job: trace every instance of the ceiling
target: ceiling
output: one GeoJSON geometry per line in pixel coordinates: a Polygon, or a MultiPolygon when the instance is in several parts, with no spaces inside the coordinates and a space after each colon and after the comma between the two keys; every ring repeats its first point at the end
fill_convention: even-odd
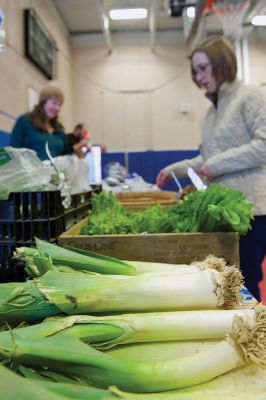
{"type": "MultiPolygon", "coordinates": [[[[113,42],[112,40],[115,34],[135,33],[149,33],[151,47],[155,46],[158,34],[176,31],[182,32],[184,37],[188,42],[197,40],[203,33],[207,34],[222,33],[222,26],[220,20],[211,12],[204,12],[208,0],[178,0],[188,5],[195,5],[196,9],[196,17],[193,19],[189,18],[184,15],[179,17],[171,17],[169,13],[169,0],[52,0],[63,20],[71,39],[76,38],[82,35],[102,35],[110,51],[112,51],[113,42]],[[148,18],[142,20],[112,21],[109,17],[109,10],[120,8],[131,8],[143,7],[148,9],[148,18]]],[[[251,17],[256,13],[260,13],[266,10],[266,0],[250,0],[250,4],[242,18],[244,23],[249,24],[251,17]]],[[[222,0],[229,2],[244,2],[248,0],[222,0]]],[[[232,24],[236,23],[232,20],[232,24]]]]}
{"type": "MultiPolygon", "coordinates": [[[[180,22],[181,18],[174,18],[169,16],[168,11],[168,0],[158,0],[154,1],[150,0],[53,0],[62,17],[68,29],[71,34],[86,33],[93,33],[102,31],[102,18],[104,13],[107,17],[110,9],[127,8],[147,8],[151,16],[152,8],[156,6],[157,29],[174,29],[179,26],[181,27],[180,22]]],[[[109,20],[109,27],[111,32],[130,30],[149,30],[149,17],[143,20],[127,21],[115,21],[109,20]]],[[[188,2],[195,5],[197,0],[192,0],[188,2]]]]}

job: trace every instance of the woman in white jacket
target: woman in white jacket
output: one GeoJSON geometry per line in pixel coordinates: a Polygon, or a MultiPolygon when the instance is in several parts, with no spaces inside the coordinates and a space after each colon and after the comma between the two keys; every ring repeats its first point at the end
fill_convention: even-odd
{"type": "Polygon", "coordinates": [[[212,104],[205,117],[202,129],[202,143],[199,156],[169,165],[159,172],[156,181],[158,186],[163,186],[171,177],[171,171],[179,177],[185,176],[190,165],[203,177],[212,182],[218,182],[224,186],[237,189],[245,193],[249,202],[253,204],[253,211],[256,218],[252,222],[252,230],[240,239],[240,264],[245,280],[245,285],[256,298],[260,301],[260,294],[258,283],[262,278],[261,263],[266,253],[266,93],[263,88],[245,85],[236,79],[237,63],[234,48],[228,39],[222,36],[212,36],[195,48],[190,56],[191,64],[192,78],[198,87],[205,89],[207,97],[211,100],[212,104]]]}

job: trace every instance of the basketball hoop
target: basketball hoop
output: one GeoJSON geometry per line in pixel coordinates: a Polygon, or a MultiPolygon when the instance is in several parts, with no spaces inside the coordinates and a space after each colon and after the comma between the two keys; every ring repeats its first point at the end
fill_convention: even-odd
{"type": "Polygon", "coordinates": [[[212,7],[215,0],[206,0],[205,6],[204,9],[204,13],[208,13],[208,12],[212,11],[212,7]]]}
{"type": "Polygon", "coordinates": [[[210,0],[207,2],[208,10],[215,14],[220,21],[222,25],[223,31],[224,36],[228,37],[233,43],[242,36],[243,30],[242,24],[246,12],[252,0],[210,0]]]}

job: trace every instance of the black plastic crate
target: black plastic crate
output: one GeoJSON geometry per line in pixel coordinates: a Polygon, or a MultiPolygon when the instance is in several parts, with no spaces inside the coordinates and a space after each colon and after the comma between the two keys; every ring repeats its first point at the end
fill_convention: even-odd
{"type": "Polygon", "coordinates": [[[102,190],[102,185],[100,184],[93,184],[91,185],[90,185],[92,189],[93,192],[96,193],[100,193],[102,190]]]}
{"type": "Polygon", "coordinates": [[[36,236],[45,240],[54,240],[65,230],[64,221],[64,209],[62,203],[62,199],[60,195],[60,191],[37,192],[15,192],[11,193],[8,199],[0,201],[0,241],[12,241],[24,243],[29,242],[33,242],[36,236]]]}
{"type": "Polygon", "coordinates": [[[25,246],[32,246],[35,242],[35,237],[52,242],[56,242],[57,237],[61,235],[64,231],[88,215],[89,208],[91,207],[91,199],[92,193],[99,193],[101,190],[101,185],[93,185],[92,190],[88,192],[72,195],[72,201],[69,209],[64,209],[62,203],[63,199],[60,194],[60,191],[36,192],[27,192],[11,193],[8,199],[0,202],[0,282],[21,281],[25,280],[26,276],[23,265],[11,259],[16,247],[25,246]]]}
{"type": "Polygon", "coordinates": [[[78,222],[84,218],[88,216],[88,212],[91,206],[91,204],[87,205],[86,203],[84,206],[79,206],[76,211],[76,221],[78,222]]]}
{"type": "Polygon", "coordinates": [[[66,231],[68,229],[75,224],[76,218],[76,212],[75,208],[70,208],[72,209],[66,209],[64,215],[64,223],[66,231]]]}
{"type": "Polygon", "coordinates": [[[88,215],[88,212],[91,207],[91,198],[94,193],[99,193],[102,189],[102,185],[92,185],[92,190],[85,192],[71,195],[71,205],[66,209],[64,211],[65,229],[69,229],[72,226],[77,223],[88,215]]]}
{"type": "Polygon", "coordinates": [[[35,237],[51,242],[55,242],[57,237],[65,231],[64,211],[60,191],[48,191],[46,192],[14,192],[10,194],[8,200],[0,200],[0,282],[17,281],[24,280],[25,276],[24,269],[21,264],[12,260],[12,254],[16,247],[34,245],[35,241],[35,237]]]}
{"type": "Polygon", "coordinates": [[[43,219],[45,220],[63,215],[64,210],[63,209],[62,200],[59,189],[55,191],[33,192],[12,192],[7,200],[0,200],[0,221],[13,220],[11,221],[26,220],[30,220],[43,219]]]}
{"type": "Polygon", "coordinates": [[[27,276],[25,272],[24,263],[21,261],[15,260],[12,258],[14,250],[18,247],[14,241],[6,242],[0,242],[0,283],[9,282],[21,282],[25,281],[27,276]]]}

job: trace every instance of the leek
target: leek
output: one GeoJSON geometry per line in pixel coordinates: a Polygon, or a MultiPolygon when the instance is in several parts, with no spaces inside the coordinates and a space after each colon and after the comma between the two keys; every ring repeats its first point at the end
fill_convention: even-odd
{"type": "Polygon", "coordinates": [[[226,267],[222,273],[212,269],[201,270],[190,274],[182,274],[174,273],[170,274],[156,273],[150,273],[132,276],[112,275],[90,275],[79,272],[71,273],[49,271],[44,275],[34,280],[37,287],[50,304],[54,304],[63,312],[67,314],[74,314],[107,312],[164,311],[198,309],[237,308],[240,303],[240,295],[239,291],[242,284],[242,275],[236,267],[226,267]]]}
{"type": "MultiPolygon", "coordinates": [[[[189,311],[146,313],[115,315],[96,317],[98,316],[79,315],[51,317],[41,323],[25,327],[21,327],[15,330],[20,336],[30,338],[42,338],[54,335],[62,335],[67,334],[75,337],[89,344],[98,349],[108,349],[118,345],[131,343],[179,341],[199,339],[219,339],[224,337],[227,332],[231,330],[233,319],[236,315],[244,317],[254,315],[254,310],[200,310],[198,311],[189,311]]],[[[8,331],[0,333],[0,346],[10,342],[10,335],[8,331]]]]}
{"type": "Polygon", "coordinates": [[[237,315],[245,317],[254,315],[254,310],[199,310],[195,311],[162,312],[154,313],[144,313],[97,317],[89,316],[80,316],[62,317],[56,317],[50,318],[46,321],[56,321],[57,323],[61,320],[68,328],[62,329],[57,334],[69,334],[76,337],[85,342],[89,343],[98,349],[108,349],[121,344],[152,342],[161,342],[183,340],[206,339],[219,339],[224,337],[227,332],[231,330],[234,317],[237,315]],[[72,319],[73,325],[67,324],[68,319],[72,319]]]}
{"type": "Polygon", "coordinates": [[[207,257],[202,261],[196,261],[189,264],[168,264],[164,263],[136,261],[122,260],[104,255],[81,249],[79,249],[69,246],[65,248],[36,239],[37,248],[33,248],[21,247],[17,248],[14,254],[14,258],[22,258],[26,260],[26,271],[30,276],[35,277],[40,276],[50,269],[54,269],[51,264],[62,269],[62,266],[66,271],[66,265],[70,269],[101,273],[102,274],[114,274],[131,275],[152,272],[162,272],[166,273],[177,272],[193,272],[199,269],[212,268],[219,270],[223,270],[226,265],[225,260],[211,255],[207,257]],[[47,256],[50,260],[45,268],[45,261],[42,265],[41,259],[47,256]]]}
{"type": "Polygon", "coordinates": [[[58,383],[41,380],[37,380],[27,379],[22,377],[5,367],[0,365],[0,390],[4,400],[48,400],[70,400],[74,399],[79,400],[106,400],[121,397],[121,396],[101,389],[70,383],[58,383]]]}
{"type": "Polygon", "coordinates": [[[238,308],[241,297],[239,291],[242,284],[242,276],[239,270],[233,267],[225,267],[222,273],[214,269],[197,270],[193,273],[149,273],[129,276],[123,275],[103,275],[78,272],[59,272],[51,267],[44,275],[31,281],[14,286],[10,284],[0,284],[0,324],[6,321],[13,324],[17,324],[23,321],[30,322],[38,321],[48,316],[55,315],[62,312],[68,314],[84,314],[104,312],[165,311],[199,309],[238,308]]]}
{"type": "MultiPolygon", "coordinates": [[[[134,268],[136,274],[151,272],[173,272],[177,270],[177,268],[179,272],[190,272],[193,270],[208,268],[213,268],[218,270],[222,270],[227,265],[224,259],[212,255],[208,255],[203,261],[195,261],[190,264],[171,264],[156,262],[140,261],[122,260],[134,268]]],[[[65,246],[65,248],[71,251],[87,256],[103,259],[110,259],[109,256],[104,255],[86,250],[77,248],[70,246],[65,246]]],[[[113,257],[112,260],[116,260],[113,257]]]]}
{"type": "Polygon", "coordinates": [[[8,360],[15,364],[21,364],[31,366],[41,370],[41,366],[73,378],[85,380],[90,384],[103,388],[107,388],[112,384],[122,390],[134,392],[147,392],[164,391],[188,387],[208,381],[227,372],[248,364],[256,364],[266,368],[266,309],[265,307],[256,309],[255,318],[243,318],[239,316],[235,317],[232,329],[226,338],[211,348],[192,355],[164,361],[154,362],[141,362],[118,359],[94,349],[78,340],[68,336],[60,337],[53,337],[42,339],[26,339],[14,334],[12,345],[0,347],[0,355],[3,359],[8,360]]]}
{"type": "MultiPolygon", "coordinates": [[[[148,262],[131,261],[127,261],[128,265],[134,268],[135,274],[140,274],[149,272],[152,273],[162,273],[166,274],[173,273],[193,273],[208,268],[216,269],[218,271],[222,272],[226,267],[224,260],[210,255],[204,261],[194,262],[191,264],[168,264],[148,262]]],[[[52,258],[49,254],[41,255],[36,249],[36,254],[33,256],[28,256],[25,251],[24,259],[26,263],[25,270],[31,277],[40,277],[50,270],[57,270],[61,272],[73,272],[76,270],[90,274],[94,274],[96,273],[89,270],[83,270],[78,264],[73,264],[72,267],[59,264],[59,258],[54,266],[52,258]]],[[[64,258],[60,259],[64,264],[64,258]]]]}

